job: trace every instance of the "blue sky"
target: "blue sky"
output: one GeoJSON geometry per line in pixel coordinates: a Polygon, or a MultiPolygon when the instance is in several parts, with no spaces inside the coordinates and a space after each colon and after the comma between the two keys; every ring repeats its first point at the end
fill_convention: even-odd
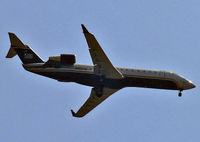
{"type": "Polygon", "coordinates": [[[18,141],[39,142],[94,141],[99,142],[106,141],[122,141],[153,142],[157,141],[168,142],[178,142],[199,141],[200,115],[199,111],[200,105],[199,87],[200,69],[199,57],[200,49],[200,25],[199,8],[200,2],[196,0],[170,0],[166,1],[154,0],[149,1],[133,0],[122,1],[116,0],[105,1],[107,0],[96,1],[88,0],[84,1],[78,0],[41,1],[37,0],[33,1],[19,1],[2,0],[0,7],[0,43],[1,49],[0,56],[1,60],[0,101],[0,141],[5,142],[20,142],[18,141]],[[177,91],[136,88],[127,88],[120,90],[100,105],[85,117],[80,119],[74,118],[71,115],[70,109],[78,110],[88,97],[91,88],[73,83],[61,83],[54,80],[27,72],[22,68],[20,60],[16,57],[12,59],[5,59],[8,50],[10,45],[7,32],[15,32],[21,40],[32,48],[46,61],[49,56],[58,55],[62,53],[72,53],[77,55],[77,63],[92,64],[87,45],[82,33],[81,24],[85,24],[89,31],[94,33],[107,55],[115,66],[138,68],[142,68],[173,71],[193,81],[197,88],[183,92],[183,97],[179,99],[177,91]]]}

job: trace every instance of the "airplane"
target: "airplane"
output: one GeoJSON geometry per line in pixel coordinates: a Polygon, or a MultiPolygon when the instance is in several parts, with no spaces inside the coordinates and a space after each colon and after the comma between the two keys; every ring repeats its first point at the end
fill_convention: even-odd
{"type": "Polygon", "coordinates": [[[81,24],[84,36],[85,36],[89,49],[90,54],[92,59],[93,65],[76,64],[76,56],[72,54],[62,54],[59,56],[53,56],[49,57],[48,61],[44,62],[29,46],[24,44],[14,33],[8,33],[10,39],[11,45],[6,57],[7,58],[11,58],[18,55],[22,62],[24,69],[30,72],[47,77],[54,79],[61,82],[73,82],[84,85],[92,87],[91,92],[89,97],[86,101],[76,113],[71,109],[72,116],[77,117],[82,117],[84,116],[110,96],[119,90],[126,87],[134,87],[153,88],[158,89],[177,90],[179,91],[178,96],[181,97],[183,90],[194,88],[195,86],[192,82],[173,72],[165,71],[127,68],[119,67],[114,67],[111,62],[102,49],[100,45],[93,34],[89,32],[83,24],[81,24]]]}

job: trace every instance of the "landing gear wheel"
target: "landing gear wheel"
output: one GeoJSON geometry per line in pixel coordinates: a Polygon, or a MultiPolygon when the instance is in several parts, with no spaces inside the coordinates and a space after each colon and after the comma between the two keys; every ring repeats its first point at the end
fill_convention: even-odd
{"type": "Polygon", "coordinates": [[[180,98],[182,96],[182,92],[180,91],[178,95],[180,98]]]}

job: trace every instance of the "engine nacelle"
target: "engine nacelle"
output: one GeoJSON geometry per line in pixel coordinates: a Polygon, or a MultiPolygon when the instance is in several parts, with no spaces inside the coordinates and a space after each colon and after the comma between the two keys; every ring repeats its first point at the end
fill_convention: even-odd
{"type": "Polygon", "coordinates": [[[53,64],[59,65],[60,64],[68,65],[72,65],[76,63],[76,56],[72,54],[62,54],[59,56],[53,56],[49,57],[48,63],[53,64]]]}
{"type": "Polygon", "coordinates": [[[72,54],[61,54],[60,56],[60,60],[61,64],[75,64],[76,62],[76,56],[72,54]]]}

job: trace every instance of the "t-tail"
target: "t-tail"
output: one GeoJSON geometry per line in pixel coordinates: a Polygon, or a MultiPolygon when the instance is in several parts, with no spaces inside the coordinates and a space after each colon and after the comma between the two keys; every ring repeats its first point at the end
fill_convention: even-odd
{"type": "Polygon", "coordinates": [[[6,58],[11,58],[15,56],[16,55],[18,55],[21,60],[24,63],[22,64],[38,63],[42,63],[44,62],[30,47],[22,43],[22,41],[13,33],[8,33],[9,35],[10,41],[11,43],[10,50],[9,50],[7,55],[6,58]]]}

